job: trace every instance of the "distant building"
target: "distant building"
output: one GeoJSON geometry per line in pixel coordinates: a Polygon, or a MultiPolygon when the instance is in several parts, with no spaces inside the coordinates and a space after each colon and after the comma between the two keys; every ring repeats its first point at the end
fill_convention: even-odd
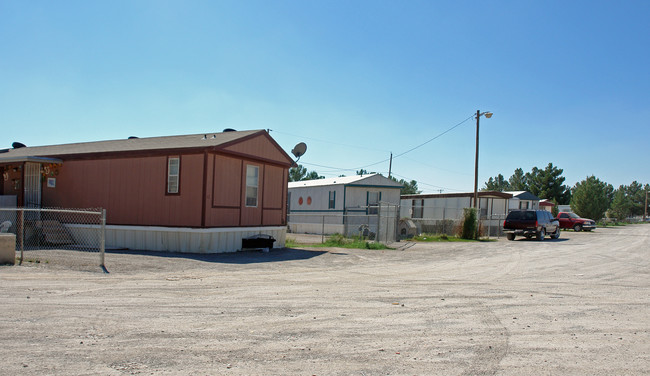
{"type": "Polygon", "coordinates": [[[512,197],[509,201],[509,210],[527,210],[525,209],[535,210],[539,209],[540,198],[527,191],[506,191],[503,193],[508,193],[512,195],[512,197]]]}
{"type": "Polygon", "coordinates": [[[551,212],[553,207],[556,205],[547,199],[544,199],[539,201],[539,208],[543,210],[545,210],[551,212]]]}
{"type": "MultiPolygon", "coordinates": [[[[418,228],[419,232],[449,232],[453,230],[451,222],[457,222],[463,218],[464,208],[473,208],[474,192],[465,193],[428,194],[406,195],[401,195],[400,217],[412,219],[418,228]]],[[[539,198],[526,191],[509,192],[489,191],[479,191],[477,207],[479,212],[479,218],[483,228],[495,233],[509,211],[523,209],[538,209],[539,198]]]]}
{"type": "Polygon", "coordinates": [[[396,208],[399,204],[402,185],[379,174],[369,174],[352,176],[293,182],[288,183],[288,210],[289,214],[288,225],[290,231],[296,233],[332,234],[337,233],[348,235],[356,234],[360,225],[367,224],[372,232],[377,232],[377,216],[381,203],[392,205],[396,208]]]}

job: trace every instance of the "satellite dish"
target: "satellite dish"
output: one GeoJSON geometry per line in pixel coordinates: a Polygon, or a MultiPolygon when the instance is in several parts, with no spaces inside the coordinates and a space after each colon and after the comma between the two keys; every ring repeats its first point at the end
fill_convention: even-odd
{"type": "Polygon", "coordinates": [[[301,156],[305,154],[307,147],[307,145],[303,142],[301,142],[296,145],[291,152],[297,159],[300,159],[301,156]]]}
{"type": "Polygon", "coordinates": [[[12,146],[14,149],[22,148],[26,147],[26,145],[22,143],[18,142],[14,142],[13,141],[12,146]]]}

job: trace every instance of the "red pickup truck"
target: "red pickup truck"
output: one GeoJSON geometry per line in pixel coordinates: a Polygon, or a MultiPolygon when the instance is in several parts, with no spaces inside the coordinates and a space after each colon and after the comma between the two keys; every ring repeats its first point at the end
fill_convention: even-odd
{"type": "Polygon", "coordinates": [[[556,216],[559,221],[561,229],[572,229],[577,232],[584,230],[585,231],[590,231],[596,228],[596,224],[594,220],[590,219],[580,218],[577,214],[570,212],[561,212],[556,216]]]}

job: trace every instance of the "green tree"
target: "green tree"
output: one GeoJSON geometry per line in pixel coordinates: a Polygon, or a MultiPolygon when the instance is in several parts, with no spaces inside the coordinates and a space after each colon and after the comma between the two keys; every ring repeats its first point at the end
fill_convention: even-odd
{"type": "Polygon", "coordinates": [[[520,168],[516,168],[514,173],[509,179],[509,185],[510,190],[515,191],[526,191],[529,189],[527,179],[523,171],[524,170],[520,168]]]}
{"type": "Polygon", "coordinates": [[[558,217],[557,216],[559,213],[558,204],[556,200],[554,199],[552,200],[551,200],[554,205],[551,209],[551,212],[554,217],[558,217]]]}
{"type": "Polygon", "coordinates": [[[608,213],[608,217],[618,219],[620,220],[628,218],[631,214],[631,208],[632,204],[626,194],[625,186],[622,185],[614,192],[613,197],[608,213]]]}
{"type": "Polygon", "coordinates": [[[636,181],[634,181],[628,186],[622,185],[614,192],[609,215],[614,218],[623,219],[634,216],[639,216],[644,214],[645,202],[645,192],[650,186],[647,184],[644,186],[636,181]]]}
{"type": "Polygon", "coordinates": [[[418,194],[422,192],[418,189],[417,181],[413,180],[409,182],[403,179],[397,180],[395,177],[391,176],[390,179],[402,185],[402,187],[400,190],[400,194],[402,195],[413,194],[418,194]]]}
{"type": "Polygon", "coordinates": [[[629,198],[631,203],[631,216],[640,216],[644,214],[645,196],[645,191],[644,186],[636,181],[633,181],[630,185],[626,187],[626,194],[629,198]]]}
{"type": "Polygon", "coordinates": [[[364,169],[361,169],[356,171],[356,175],[365,175],[374,174],[377,172],[368,172],[368,171],[364,169]]]}
{"type": "Polygon", "coordinates": [[[401,195],[412,194],[418,194],[422,192],[418,188],[417,181],[413,180],[409,182],[406,181],[400,178],[399,183],[403,185],[402,186],[400,193],[401,195]]]}
{"type": "Polygon", "coordinates": [[[561,204],[566,204],[570,202],[571,196],[571,191],[567,186],[563,185],[565,178],[562,176],[563,170],[556,167],[550,162],[544,170],[534,167],[533,168],[530,173],[526,173],[526,179],[528,183],[528,191],[541,198],[545,198],[551,200],[555,200],[561,204]]]}
{"type": "Polygon", "coordinates": [[[297,167],[293,167],[289,169],[289,182],[293,182],[307,180],[323,179],[325,176],[321,176],[315,171],[308,172],[306,167],[299,165],[297,167]]]}
{"type": "Polygon", "coordinates": [[[498,174],[496,177],[490,177],[488,181],[485,183],[485,187],[481,190],[486,191],[506,191],[510,190],[510,185],[508,181],[504,177],[502,174],[498,174]]]}
{"type": "Polygon", "coordinates": [[[571,199],[571,209],[577,214],[583,217],[593,219],[597,221],[602,219],[609,206],[608,191],[608,184],[599,180],[594,175],[588,177],[574,186],[571,199]]]}

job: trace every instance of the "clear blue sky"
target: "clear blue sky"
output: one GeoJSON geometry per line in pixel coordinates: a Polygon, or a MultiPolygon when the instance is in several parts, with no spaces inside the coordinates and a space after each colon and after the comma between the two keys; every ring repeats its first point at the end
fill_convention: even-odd
{"type": "MultiPolygon", "coordinates": [[[[563,170],[567,185],[572,186],[591,174],[613,185],[650,182],[650,1],[331,1],[162,1],[24,1],[0,0],[0,147],[9,147],[14,140],[31,146],[127,138],[214,132],[229,128],[241,130],[266,129],[288,153],[297,142],[305,141],[309,148],[299,163],[327,177],[354,174],[359,167],[388,174],[390,152],[398,155],[437,136],[472,116],[477,110],[494,112],[492,119],[480,118],[479,186],[500,172],[507,178],[519,167],[526,171],[552,163],[563,170]]],[[[417,181],[424,192],[472,191],[474,179],[475,120],[469,119],[454,129],[393,161],[392,172],[399,178],[417,181]]]]}

